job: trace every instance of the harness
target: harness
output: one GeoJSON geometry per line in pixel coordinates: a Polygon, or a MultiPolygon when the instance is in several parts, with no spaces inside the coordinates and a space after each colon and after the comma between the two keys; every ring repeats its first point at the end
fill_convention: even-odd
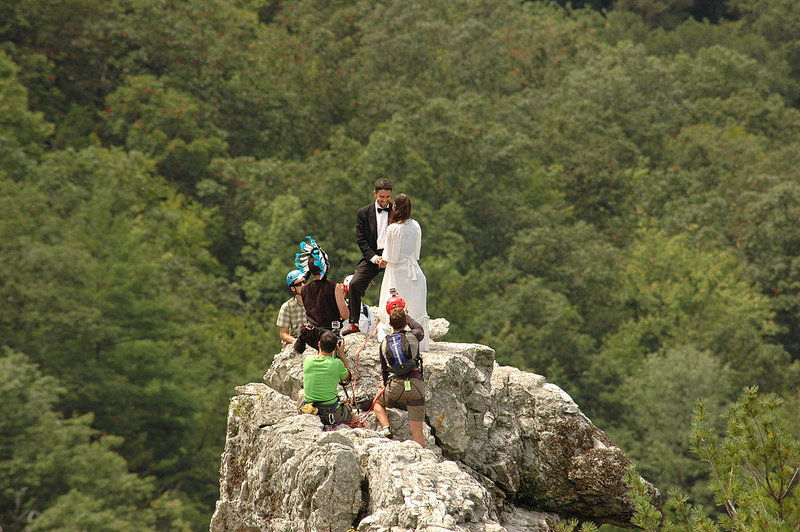
{"type": "MultiPolygon", "coordinates": [[[[319,416],[324,425],[337,425],[342,422],[336,420],[336,413],[340,407],[348,414],[353,413],[348,404],[344,403],[340,403],[338,396],[333,403],[329,403],[311,402],[303,401],[300,407],[300,410],[305,413],[319,416]]],[[[341,417],[344,419],[345,415],[341,417]]]]}
{"type": "Polygon", "coordinates": [[[316,331],[329,331],[333,332],[339,336],[339,332],[341,328],[341,321],[335,321],[331,323],[331,326],[322,326],[316,325],[310,322],[305,323],[302,328],[307,330],[311,332],[316,331]]]}

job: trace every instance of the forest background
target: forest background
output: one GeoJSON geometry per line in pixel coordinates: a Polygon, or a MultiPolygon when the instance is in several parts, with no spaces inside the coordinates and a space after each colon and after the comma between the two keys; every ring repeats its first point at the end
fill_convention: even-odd
{"type": "MultiPolygon", "coordinates": [[[[206,530],[216,498],[228,400],[236,385],[259,380],[279,347],[275,315],[289,295],[283,282],[301,239],[312,234],[330,255],[334,280],[350,274],[360,254],[354,240],[355,209],[370,201],[374,179],[385,175],[411,197],[424,234],[421,265],[428,277],[429,313],[452,322],[447,340],[484,343],[496,349],[498,362],[538,373],[564,389],[662,491],[679,485],[699,504],[713,507],[706,468],[690,453],[688,435],[695,401],[704,397],[710,411],[722,413],[746,385],[781,394],[794,413],[800,406],[800,3],[793,0],[629,0],[562,3],[473,0],[339,1],[212,0],[1,0],[0,7],[0,526],[4,530],[206,530]]],[[[365,300],[375,305],[378,289],[372,287],[365,300]]]]}

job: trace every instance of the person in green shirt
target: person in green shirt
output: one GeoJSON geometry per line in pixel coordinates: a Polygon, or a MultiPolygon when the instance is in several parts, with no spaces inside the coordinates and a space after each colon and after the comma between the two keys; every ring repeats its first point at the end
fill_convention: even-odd
{"type": "Polygon", "coordinates": [[[319,416],[324,425],[331,425],[349,421],[353,412],[348,404],[339,402],[338,393],[338,382],[348,382],[351,377],[351,371],[344,353],[342,341],[332,332],[326,330],[320,337],[318,345],[318,353],[307,355],[304,360],[303,367],[303,392],[304,399],[300,405],[300,410],[305,413],[315,414],[319,416]]]}

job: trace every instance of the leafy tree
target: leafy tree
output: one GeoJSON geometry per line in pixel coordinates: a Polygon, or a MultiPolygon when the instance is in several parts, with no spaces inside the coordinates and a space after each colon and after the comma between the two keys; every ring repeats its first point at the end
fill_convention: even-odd
{"type": "Polygon", "coordinates": [[[691,15],[692,7],[696,5],[702,5],[713,15],[719,16],[724,9],[725,0],[713,0],[709,2],[698,2],[694,0],[668,0],[664,1],[646,0],[615,0],[613,9],[623,11],[629,11],[639,14],[649,27],[661,27],[670,29],[691,15]]]}
{"type": "MultiPolygon", "coordinates": [[[[244,258],[257,269],[248,271],[243,265],[237,269],[237,273],[242,279],[242,285],[250,301],[264,306],[266,297],[273,298],[279,293],[281,284],[275,281],[285,279],[286,273],[293,268],[294,253],[298,250],[298,243],[301,239],[297,229],[304,226],[301,222],[302,211],[299,200],[293,196],[278,196],[268,209],[263,210],[266,219],[258,219],[246,222],[243,227],[247,244],[243,249],[244,258]]],[[[276,300],[271,300],[272,308],[280,302],[276,300]]]]}
{"type": "Polygon", "coordinates": [[[644,49],[628,46],[618,50],[582,51],[583,57],[563,67],[558,91],[554,91],[547,85],[535,89],[517,104],[525,112],[508,118],[528,130],[537,156],[554,174],[557,187],[577,218],[601,229],[608,237],[621,240],[630,235],[634,217],[633,191],[637,188],[637,173],[625,170],[639,167],[647,151],[657,149],[665,135],[672,134],[681,115],[680,106],[668,89],[662,91],[660,87],[670,84],[663,65],[646,56],[644,49]]]}
{"type": "Polygon", "coordinates": [[[26,167],[43,153],[44,141],[52,132],[52,126],[43,120],[42,113],[31,112],[28,107],[28,93],[18,79],[18,68],[4,52],[0,49],[0,101],[4,103],[0,108],[0,156],[0,176],[4,173],[11,177],[18,178],[23,174],[26,167]]]}
{"type": "Polygon", "coordinates": [[[691,343],[701,350],[708,350],[724,364],[728,364],[737,373],[733,383],[738,386],[748,382],[758,382],[779,391],[787,378],[788,356],[782,348],[769,342],[775,330],[769,301],[752,286],[741,265],[732,255],[724,252],[704,252],[689,248],[687,234],[670,237],[658,231],[643,229],[640,233],[640,242],[630,253],[618,294],[630,317],[606,338],[599,354],[593,361],[590,379],[597,379],[596,390],[608,390],[595,395],[601,416],[620,414],[614,389],[631,370],[643,362],[647,354],[691,343]]]}
{"type": "Polygon", "coordinates": [[[105,121],[109,139],[115,144],[123,146],[129,151],[139,151],[153,158],[161,175],[180,185],[184,192],[192,193],[197,182],[209,176],[208,166],[214,158],[223,155],[227,148],[224,140],[225,132],[215,125],[213,120],[216,110],[190,95],[164,86],[163,82],[149,75],[130,77],[127,82],[106,98],[105,121]]]}
{"type": "Polygon", "coordinates": [[[167,494],[159,498],[154,489],[153,479],[143,479],[129,472],[123,458],[114,451],[121,443],[120,437],[103,435],[91,428],[92,414],[64,420],[53,409],[59,394],[64,392],[55,379],[43,376],[35,365],[24,355],[5,347],[0,358],[0,427],[0,519],[3,529],[8,531],[67,529],[118,530],[190,530],[181,516],[183,511],[180,503],[167,494]]]}
{"type": "Polygon", "coordinates": [[[769,0],[757,2],[753,0],[730,0],[730,6],[733,12],[742,18],[743,24],[747,30],[766,39],[769,43],[771,49],[777,52],[782,59],[789,65],[793,86],[789,95],[791,103],[796,106],[800,97],[800,65],[800,39],[798,39],[798,28],[800,28],[800,9],[796,3],[789,0],[769,0]]]}
{"type": "Polygon", "coordinates": [[[663,490],[681,488],[689,492],[696,504],[710,506],[713,501],[707,485],[706,470],[692,453],[688,435],[692,421],[692,408],[701,399],[714,410],[722,410],[734,400],[733,373],[709,352],[700,352],[690,344],[667,349],[663,352],[651,354],[624,379],[619,395],[624,405],[624,418],[618,428],[610,428],[609,434],[637,465],[637,469],[648,479],[663,490]]]}
{"type": "Polygon", "coordinates": [[[124,437],[118,448],[132,469],[142,474],[158,474],[158,489],[173,490],[190,478],[209,489],[193,490],[191,504],[208,506],[216,497],[217,460],[224,436],[225,412],[218,407],[231,394],[234,383],[258,374],[266,356],[261,327],[243,309],[227,283],[216,276],[221,270],[207,251],[202,211],[185,206],[163,183],[148,173],[149,165],[141,156],[94,149],[50,155],[30,176],[28,184],[2,181],[8,224],[2,226],[5,249],[0,285],[3,291],[3,336],[16,349],[24,349],[46,372],[59,375],[67,390],[57,405],[65,412],[94,413],[93,427],[124,437]]]}
{"type": "Polygon", "coordinates": [[[32,0],[7,2],[5,23],[0,29],[0,40],[14,43],[13,54],[24,67],[23,77],[31,90],[34,108],[44,112],[48,120],[55,123],[60,121],[59,116],[69,110],[71,104],[76,104],[90,113],[102,105],[103,96],[113,88],[120,75],[117,60],[124,48],[121,32],[115,30],[120,14],[126,12],[120,1],[98,2],[91,0],[64,0],[53,3],[48,9],[41,9],[41,5],[32,0]]]}
{"type": "Polygon", "coordinates": [[[545,376],[553,382],[574,382],[583,369],[581,365],[593,346],[593,340],[582,333],[580,317],[563,295],[551,292],[538,279],[525,279],[521,282],[511,284],[501,295],[488,298],[484,304],[484,310],[479,316],[485,323],[485,335],[480,342],[497,346],[500,353],[499,362],[534,371],[545,376]]]}
{"type": "Polygon", "coordinates": [[[534,276],[546,281],[549,289],[564,295],[580,314],[583,322],[581,329],[592,337],[598,345],[610,331],[615,329],[626,316],[625,310],[615,303],[614,295],[619,289],[618,267],[622,254],[617,243],[605,237],[597,228],[583,221],[575,221],[570,209],[545,208],[530,218],[530,230],[517,233],[508,252],[509,262],[516,272],[511,277],[521,274],[534,276]]]}
{"type": "Polygon", "coordinates": [[[750,265],[751,275],[758,281],[764,292],[771,295],[776,311],[776,321],[785,326],[777,335],[796,360],[800,351],[800,345],[797,340],[800,308],[799,293],[800,286],[797,257],[800,253],[800,242],[791,228],[796,226],[800,212],[800,188],[791,180],[781,181],[765,188],[764,193],[750,192],[746,194],[738,229],[737,240],[750,265]]]}
{"type": "MultiPolygon", "coordinates": [[[[273,201],[281,197],[280,190],[292,191],[299,197],[309,197],[307,183],[311,179],[302,163],[281,161],[274,159],[256,160],[252,158],[222,158],[214,160],[210,168],[213,177],[201,181],[198,186],[199,201],[214,209],[209,223],[210,249],[231,274],[244,278],[266,265],[260,263],[257,248],[263,245],[262,235],[256,234],[263,223],[272,220],[273,201]],[[247,225],[247,237],[244,231],[247,225]]],[[[304,207],[297,225],[291,228],[293,233],[279,235],[283,245],[287,246],[287,253],[280,257],[264,257],[268,260],[283,260],[287,267],[292,265],[295,251],[288,252],[288,246],[294,245],[312,231],[311,225],[304,221],[308,215],[304,207]]],[[[276,285],[271,281],[268,286],[245,286],[249,298],[259,297],[252,289],[264,290],[273,289],[276,285]]],[[[290,213],[275,212],[276,216],[294,216],[290,213]]],[[[280,278],[285,278],[285,271],[280,278]]]]}

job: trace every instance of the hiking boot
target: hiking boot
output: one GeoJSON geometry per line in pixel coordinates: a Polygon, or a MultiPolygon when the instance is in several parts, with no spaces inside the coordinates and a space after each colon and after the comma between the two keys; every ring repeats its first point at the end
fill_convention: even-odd
{"type": "Polygon", "coordinates": [[[341,330],[341,335],[344,336],[355,332],[359,332],[360,330],[358,325],[354,323],[351,323],[348,328],[341,330]]]}

